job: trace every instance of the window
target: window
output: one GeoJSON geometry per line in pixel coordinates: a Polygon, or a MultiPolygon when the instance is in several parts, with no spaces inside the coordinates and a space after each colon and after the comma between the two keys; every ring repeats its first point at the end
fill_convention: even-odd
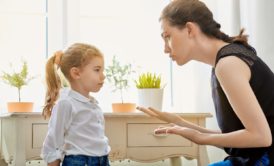
{"type": "MultiPolygon", "coordinates": [[[[44,62],[46,56],[47,48],[47,17],[46,0],[27,0],[23,1],[17,0],[0,0],[0,7],[0,48],[1,54],[0,71],[6,71],[10,69],[10,62],[15,68],[22,63],[20,63],[23,58],[28,62],[30,70],[30,75],[41,75],[44,69],[41,67],[44,62]]],[[[22,100],[27,101],[35,100],[36,103],[41,103],[43,100],[43,87],[41,87],[41,82],[37,79],[30,82],[29,86],[23,87],[22,92],[22,100]],[[31,94],[27,93],[31,91],[31,94]],[[32,88],[35,87],[35,90],[32,88]]],[[[17,96],[17,89],[12,88],[8,85],[6,85],[1,82],[0,92],[1,90],[0,98],[1,110],[3,110],[5,106],[7,101],[16,101],[18,97],[17,96]]]]}
{"type": "MultiPolygon", "coordinates": [[[[184,110],[193,111],[194,105],[195,90],[193,84],[194,79],[193,64],[186,65],[184,70],[174,65],[164,53],[163,42],[161,36],[161,28],[158,19],[163,8],[170,0],[153,0],[149,1],[145,0],[137,0],[133,1],[121,0],[90,0],[70,1],[26,0],[21,2],[20,0],[0,0],[0,23],[1,27],[0,44],[0,50],[5,60],[0,62],[1,70],[8,69],[9,62],[19,65],[21,56],[28,61],[31,75],[39,76],[38,78],[30,82],[29,86],[22,88],[22,99],[26,101],[35,101],[35,111],[40,111],[44,101],[45,88],[44,81],[44,67],[47,57],[50,57],[56,50],[64,50],[70,45],[76,42],[82,42],[92,44],[99,48],[104,54],[107,66],[115,54],[122,63],[132,63],[137,71],[136,79],[139,73],[148,71],[161,74],[166,85],[164,95],[164,108],[169,110],[171,105],[178,111],[184,110]]],[[[118,93],[111,93],[111,87],[106,83],[104,87],[98,94],[95,95],[104,111],[111,111],[111,102],[116,102],[120,100],[118,93]]],[[[1,91],[0,98],[1,110],[5,109],[5,103],[8,101],[13,101],[17,99],[17,90],[1,83],[1,91]]],[[[126,92],[125,101],[132,102],[137,102],[137,91],[132,80],[131,88],[126,92]]]]}
{"type": "MultiPolygon", "coordinates": [[[[62,48],[63,46],[63,36],[62,32],[63,28],[63,11],[62,2],[52,1],[48,2],[48,0],[26,0],[22,1],[18,0],[0,0],[0,50],[1,54],[0,71],[9,71],[11,62],[15,69],[20,66],[22,59],[27,60],[29,67],[29,72],[31,76],[36,76],[36,78],[30,82],[28,86],[23,87],[21,93],[22,97],[22,101],[34,101],[35,105],[34,106],[35,111],[40,111],[44,101],[45,88],[44,83],[44,64],[49,53],[62,48]]],[[[6,102],[11,101],[17,101],[17,89],[0,82],[0,108],[4,113],[6,109],[6,102]]]]}

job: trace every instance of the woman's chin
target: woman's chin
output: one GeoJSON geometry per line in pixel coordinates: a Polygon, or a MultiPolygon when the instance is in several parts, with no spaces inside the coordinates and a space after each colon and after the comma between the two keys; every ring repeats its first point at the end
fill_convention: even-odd
{"type": "Polygon", "coordinates": [[[185,63],[180,62],[182,61],[174,60],[177,64],[177,65],[181,66],[185,63]]]}
{"type": "Polygon", "coordinates": [[[190,60],[185,59],[181,59],[180,61],[180,59],[177,59],[173,61],[177,61],[176,62],[178,66],[182,66],[188,63],[190,60]]]}

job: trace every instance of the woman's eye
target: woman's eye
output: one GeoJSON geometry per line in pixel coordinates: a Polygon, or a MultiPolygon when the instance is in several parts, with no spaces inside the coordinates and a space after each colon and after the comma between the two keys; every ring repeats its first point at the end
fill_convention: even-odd
{"type": "Polygon", "coordinates": [[[171,40],[170,39],[170,36],[168,35],[163,38],[167,41],[171,40]]]}
{"type": "Polygon", "coordinates": [[[168,34],[164,35],[164,39],[165,37],[166,39],[170,37],[170,35],[166,35],[168,34]]]}

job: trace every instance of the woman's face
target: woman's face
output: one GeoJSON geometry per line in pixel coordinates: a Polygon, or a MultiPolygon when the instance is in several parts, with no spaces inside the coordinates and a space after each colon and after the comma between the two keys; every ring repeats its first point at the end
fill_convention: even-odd
{"type": "Polygon", "coordinates": [[[188,28],[185,27],[180,29],[176,27],[172,26],[169,25],[168,21],[164,20],[162,20],[162,33],[161,35],[164,40],[165,45],[164,48],[164,52],[169,54],[169,57],[179,65],[183,65],[189,61],[191,60],[191,50],[192,46],[191,42],[188,28]]]}

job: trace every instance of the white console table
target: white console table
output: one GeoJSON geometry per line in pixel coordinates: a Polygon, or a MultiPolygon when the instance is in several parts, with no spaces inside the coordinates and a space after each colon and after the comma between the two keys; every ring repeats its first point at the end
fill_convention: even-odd
{"type": "MultiPolygon", "coordinates": [[[[162,121],[148,116],[142,113],[105,113],[106,126],[106,135],[108,136],[110,145],[112,150],[109,155],[111,161],[128,159],[139,162],[153,162],[169,158],[172,166],[181,166],[181,162],[180,157],[183,156],[189,159],[197,159],[199,166],[203,166],[208,165],[209,162],[207,152],[205,146],[198,145],[188,140],[176,135],[169,135],[164,137],[153,135],[153,130],[158,127],[165,124],[162,121]]],[[[0,115],[1,121],[1,152],[0,152],[9,166],[24,166],[27,160],[40,159],[41,147],[47,131],[47,125],[48,121],[43,118],[40,113],[32,112],[34,113],[8,113],[0,115]]],[[[208,113],[180,113],[179,115],[185,119],[201,126],[205,126],[205,119],[212,116],[208,113]]]]}

